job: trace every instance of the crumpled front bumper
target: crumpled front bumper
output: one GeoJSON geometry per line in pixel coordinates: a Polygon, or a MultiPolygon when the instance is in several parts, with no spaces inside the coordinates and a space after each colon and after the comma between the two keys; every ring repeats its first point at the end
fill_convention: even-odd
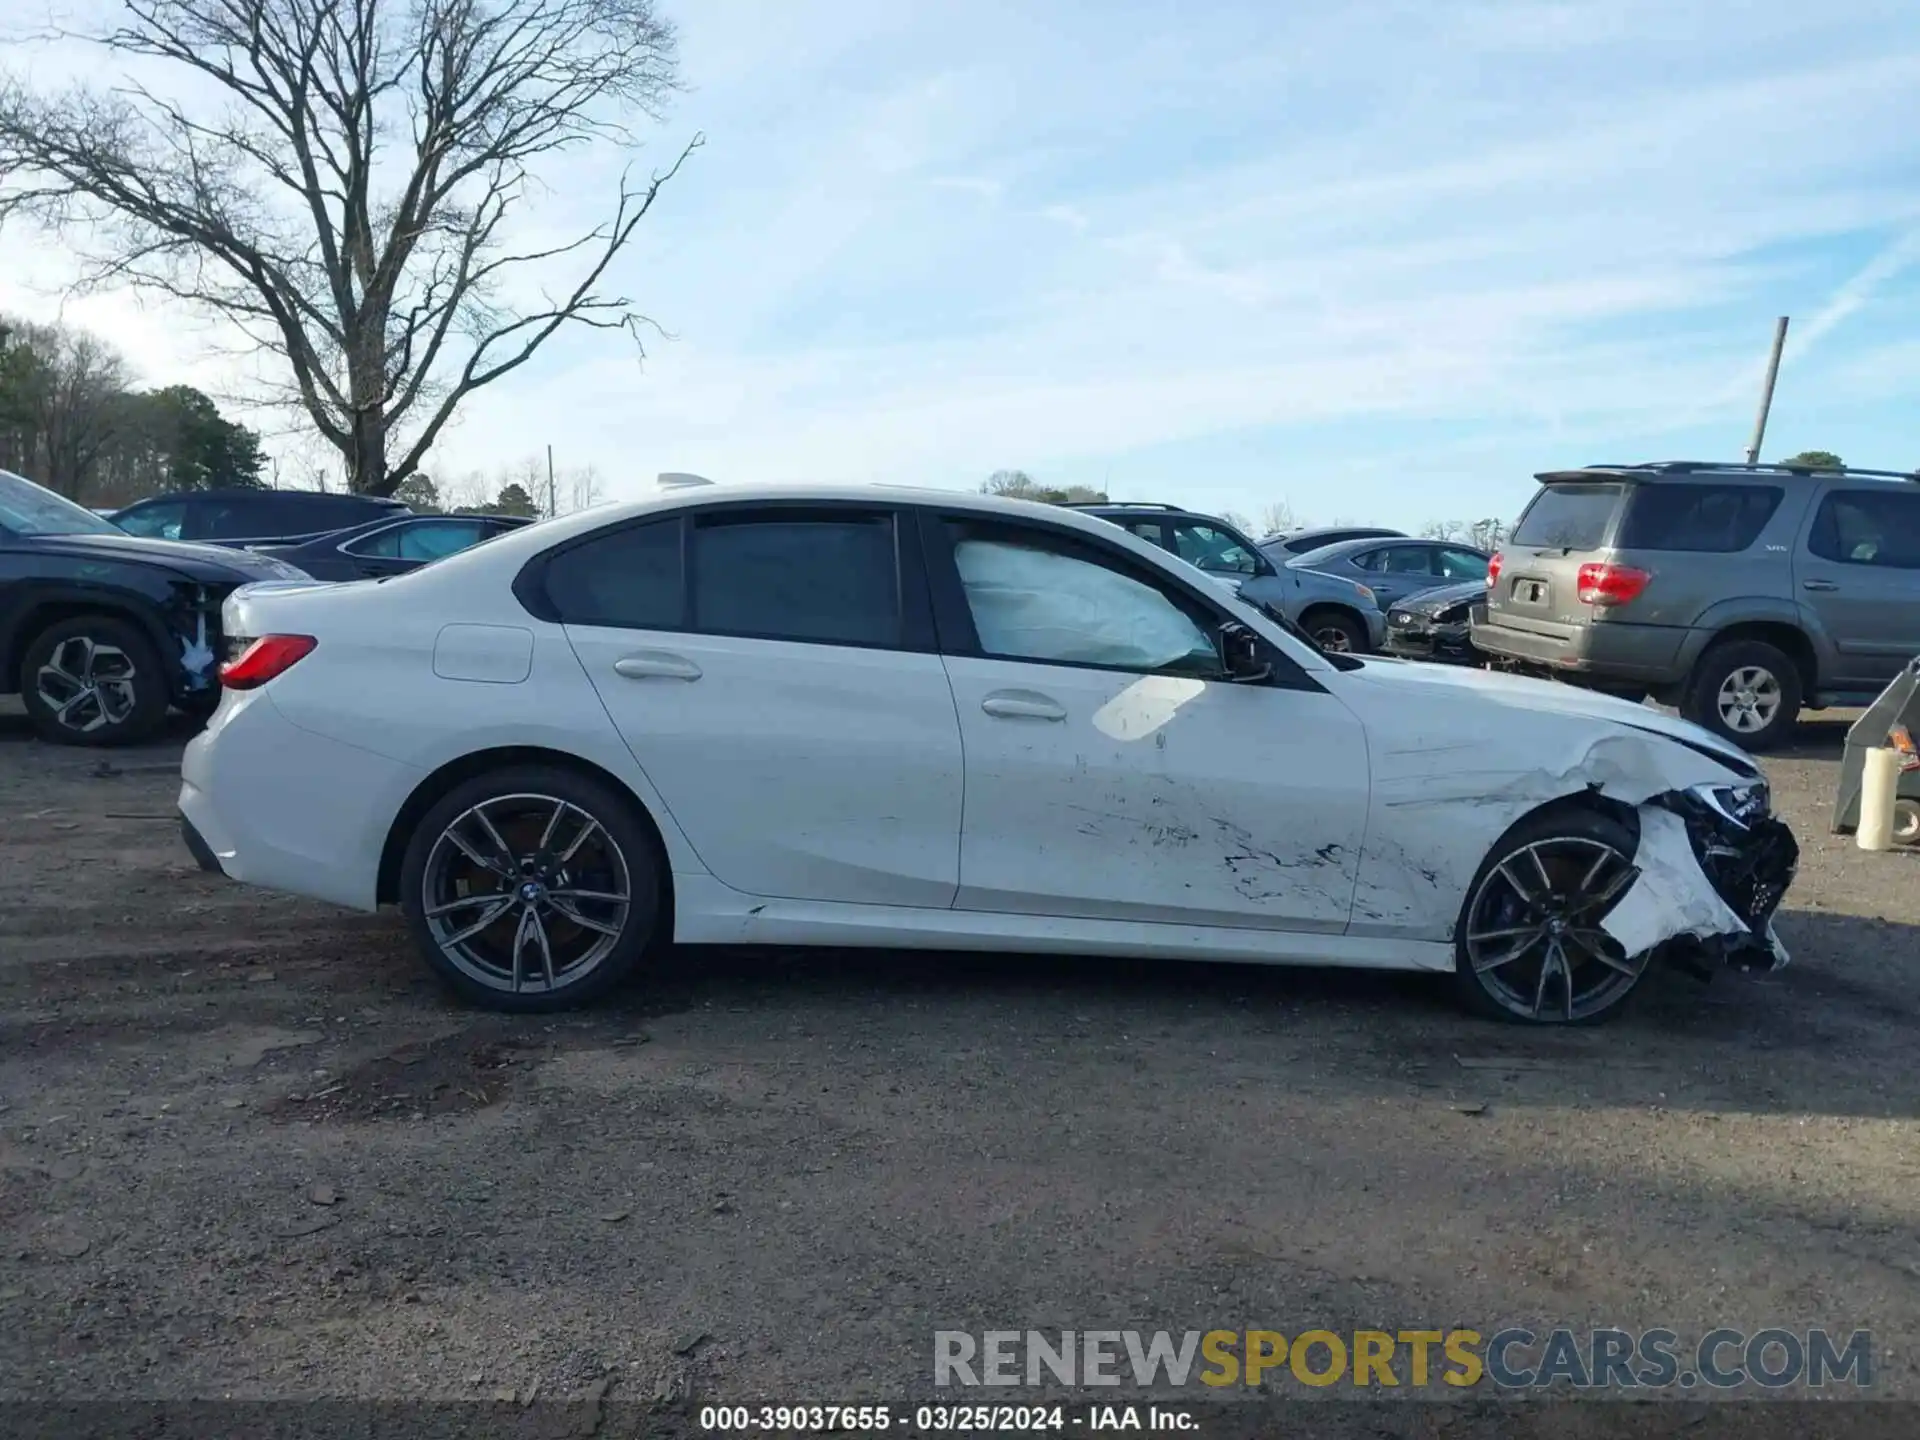
{"type": "Polygon", "coordinates": [[[1696,797],[1684,793],[1671,797],[1672,807],[1680,814],[1701,867],[1719,897],[1747,928],[1747,934],[1724,934],[1702,941],[1710,956],[1740,970],[1772,971],[1787,963],[1787,952],[1773,932],[1772,921],[1797,873],[1800,847],[1789,825],[1768,813],[1743,825],[1718,813],[1696,797]]]}
{"type": "Polygon", "coordinates": [[[1641,807],[1641,844],[1634,860],[1640,877],[1601,923],[1631,956],[1659,947],[1668,959],[1704,975],[1724,966],[1744,971],[1772,971],[1788,963],[1788,954],[1773,928],[1773,919],[1798,869],[1799,847],[1791,828],[1768,811],[1764,803],[1737,814],[1696,791],[1682,790],[1656,796],[1641,807]]]}

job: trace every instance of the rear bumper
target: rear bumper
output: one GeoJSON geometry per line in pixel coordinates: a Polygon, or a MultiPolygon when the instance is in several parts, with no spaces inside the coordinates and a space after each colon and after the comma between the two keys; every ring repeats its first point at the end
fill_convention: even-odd
{"type": "Polygon", "coordinates": [[[1689,631],[1672,627],[1639,625],[1610,621],[1575,627],[1565,634],[1550,634],[1518,629],[1476,618],[1471,627],[1471,642],[1487,655],[1525,667],[1554,673],[1658,685],[1676,682],[1684,677],[1683,652],[1689,631]]]}
{"type": "Polygon", "coordinates": [[[375,910],[379,864],[391,820],[422,776],[412,768],[292,725],[273,703],[268,689],[227,695],[208,727],[185,748],[179,802],[183,839],[198,864],[238,881],[365,910],[375,910]]]}
{"type": "Polygon", "coordinates": [[[224,874],[217,858],[211,848],[189,818],[183,812],[179,818],[183,842],[201,870],[206,872],[224,874]]]}

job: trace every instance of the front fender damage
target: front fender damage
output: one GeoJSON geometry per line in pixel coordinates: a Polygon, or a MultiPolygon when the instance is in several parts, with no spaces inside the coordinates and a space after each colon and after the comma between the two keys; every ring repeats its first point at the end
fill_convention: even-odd
{"type": "Polygon", "coordinates": [[[1696,787],[1664,793],[1639,806],[1640,839],[1635,858],[1637,878],[1599,924],[1632,957],[1664,946],[1667,957],[1697,972],[1710,973],[1715,964],[1751,971],[1771,971],[1788,964],[1789,954],[1774,929],[1773,917],[1797,870],[1798,846],[1788,826],[1761,811],[1743,817],[1714,806],[1696,787]]]}
{"type": "Polygon", "coordinates": [[[1491,752],[1482,738],[1392,751],[1379,757],[1374,812],[1356,907],[1357,918],[1388,922],[1412,915],[1421,897],[1451,896],[1447,935],[1482,859],[1512,825],[1551,803],[1599,797],[1637,824],[1636,876],[1600,923],[1630,957],[1655,951],[1700,974],[1723,965],[1746,970],[1773,970],[1788,961],[1771,920],[1797,869],[1798,848],[1790,829],[1767,813],[1765,782],[1751,763],[1649,728],[1612,724],[1554,764],[1492,770],[1476,763],[1491,752]],[[1438,866],[1409,864],[1408,832],[1435,822],[1445,825],[1456,840],[1438,866]]]}
{"type": "Polygon", "coordinates": [[[162,618],[173,653],[169,657],[175,669],[177,691],[184,696],[211,694],[218,688],[216,664],[221,651],[220,616],[222,603],[230,588],[183,580],[173,583],[162,618]]]}

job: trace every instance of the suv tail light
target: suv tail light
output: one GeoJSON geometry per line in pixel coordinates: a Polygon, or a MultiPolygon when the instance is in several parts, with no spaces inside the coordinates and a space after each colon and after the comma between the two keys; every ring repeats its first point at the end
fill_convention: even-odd
{"type": "Polygon", "coordinates": [[[1487,584],[1490,589],[1497,581],[1503,566],[1504,557],[1502,552],[1495,552],[1489,560],[1487,568],[1487,584]]]}
{"type": "Polygon", "coordinates": [[[1610,606],[1628,603],[1639,596],[1652,578],[1650,572],[1635,567],[1595,562],[1580,565],[1577,575],[1577,592],[1580,603],[1598,606],[1610,606]]]}
{"type": "Polygon", "coordinates": [[[244,647],[220,667],[219,676],[222,685],[228,689],[245,690],[259,687],[283,673],[316,648],[317,640],[309,635],[266,635],[250,641],[234,642],[244,647]]]}

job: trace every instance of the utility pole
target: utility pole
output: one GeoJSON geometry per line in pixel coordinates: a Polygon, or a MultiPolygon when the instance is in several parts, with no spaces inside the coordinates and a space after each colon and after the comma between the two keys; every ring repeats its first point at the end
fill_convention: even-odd
{"type": "Polygon", "coordinates": [[[1753,465],[1758,463],[1776,383],[1789,323],[1789,317],[1783,316],[1778,318],[1760,404],[1752,439],[1746,453],[1746,464],[1753,465]]]}
{"type": "Polygon", "coordinates": [[[549,519],[557,514],[557,497],[552,447],[550,443],[546,448],[548,476],[548,513],[549,519]]]}

